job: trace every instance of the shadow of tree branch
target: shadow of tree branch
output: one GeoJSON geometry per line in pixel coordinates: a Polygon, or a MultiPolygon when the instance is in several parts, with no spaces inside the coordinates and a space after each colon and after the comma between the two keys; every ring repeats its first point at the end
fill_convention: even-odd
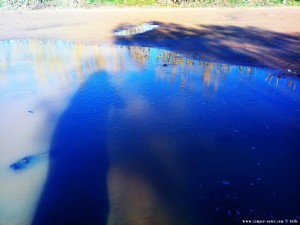
{"type": "MultiPolygon", "coordinates": [[[[263,67],[278,69],[284,72],[290,71],[295,74],[300,74],[300,34],[285,34],[253,27],[221,26],[211,25],[198,25],[194,28],[184,27],[180,25],[172,23],[163,23],[153,21],[149,22],[160,26],[156,29],[138,34],[127,36],[115,36],[115,43],[121,45],[131,45],[151,47],[159,47],[178,52],[195,59],[200,60],[224,63],[263,67]]],[[[131,26],[128,24],[121,24],[114,30],[126,29],[131,26]]]]}

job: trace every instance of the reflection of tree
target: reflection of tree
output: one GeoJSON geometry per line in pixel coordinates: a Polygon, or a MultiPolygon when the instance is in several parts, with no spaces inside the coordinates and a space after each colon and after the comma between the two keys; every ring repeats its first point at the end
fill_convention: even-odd
{"type": "MultiPolygon", "coordinates": [[[[145,68],[149,65],[155,69],[157,78],[170,81],[169,82],[174,84],[176,80],[180,80],[180,86],[184,88],[196,86],[195,81],[207,87],[213,87],[216,91],[220,84],[221,80],[225,79],[227,74],[234,72],[238,73],[243,76],[251,77],[257,71],[251,67],[235,66],[209,62],[199,62],[192,60],[173,52],[154,48],[130,46],[129,47],[119,46],[111,46],[89,45],[60,41],[34,40],[18,40],[14,41],[4,41],[0,42],[0,84],[5,81],[5,85],[15,85],[17,81],[12,79],[9,75],[9,70],[13,63],[32,63],[34,66],[36,84],[56,82],[64,83],[74,81],[83,82],[86,78],[86,74],[91,74],[99,70],[105,70],[113,72],[115,81],[122,84],[122,72],[128,63],[128,58],[140,68],[145,68]],[[198,80],[201,76],[202,82],[198,80]]],[[[296,90],[296,83],[292,81],[286,83],[284,77],[278,77],[273,79],[274,75],[270,74],[264,79],[276,87],[281,85],[285,88],[296,90]]]]}

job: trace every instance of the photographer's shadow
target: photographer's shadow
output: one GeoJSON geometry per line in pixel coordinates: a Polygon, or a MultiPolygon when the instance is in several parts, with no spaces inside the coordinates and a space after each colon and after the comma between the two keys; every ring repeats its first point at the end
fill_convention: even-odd
{"type": "Polygon", "coordinates": [[[58,123],[53,138],[50,151],[54,152],[55,156],[50,159],[49,172],[33,221],[32,225],[106,225],[109,211],[109,206],[107,186],[107,174],[109,166],[109,160],[107,150],[107,125],[109,110],[111,106],[122,106],[122,101],[116,94],[114,87],[109,83],[107,74],[101,71],[91,75],[87,82],[82,85],[71,101],[69,106],[63,114],[58,123]]]}

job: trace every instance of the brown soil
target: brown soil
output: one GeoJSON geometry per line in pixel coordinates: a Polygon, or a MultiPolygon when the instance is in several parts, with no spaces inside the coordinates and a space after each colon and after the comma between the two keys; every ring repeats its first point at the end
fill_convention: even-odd
{"type": "Polygon", "coordinates": [[[128,8],[120,9],[110,8],[71,10],[57,10],[23,11],[16,12],[0,11],[0,40],[29,38],[48,39],[59,39],[86,42],[92,42],[147,46],[165,48],[182,53],[189,57],[208,61],[266,67],[287,71],[288,69],[295,73],[300,73],[300,8],[294,7],[279,7],[277,8],[228,8],[162,9],[128,8]],[[112,34],[116,30],[136,25],[143,22],[155,22],[161,26],[157,29],[143,34],[135,35],[130,38],[117,38],[112,34]]]}

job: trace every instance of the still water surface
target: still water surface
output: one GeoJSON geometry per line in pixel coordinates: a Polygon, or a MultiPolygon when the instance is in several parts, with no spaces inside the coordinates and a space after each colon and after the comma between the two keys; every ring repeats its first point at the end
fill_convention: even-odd
{"type": "Polygon", "coordinates": [[[194,61],[170,51],[153,48],[89,45],[59,41],[33,40],[0,41],[0,225],[43,225],[47,224],[82,225],[124,224],[133,225],[175,224],[198,225],[241,224],[243,219],[271,220],[300,219],[300,183],[299,179],[300,129],[300,79],[295,77],[285,77],[275,72],[257,68],[194,61]]]}

